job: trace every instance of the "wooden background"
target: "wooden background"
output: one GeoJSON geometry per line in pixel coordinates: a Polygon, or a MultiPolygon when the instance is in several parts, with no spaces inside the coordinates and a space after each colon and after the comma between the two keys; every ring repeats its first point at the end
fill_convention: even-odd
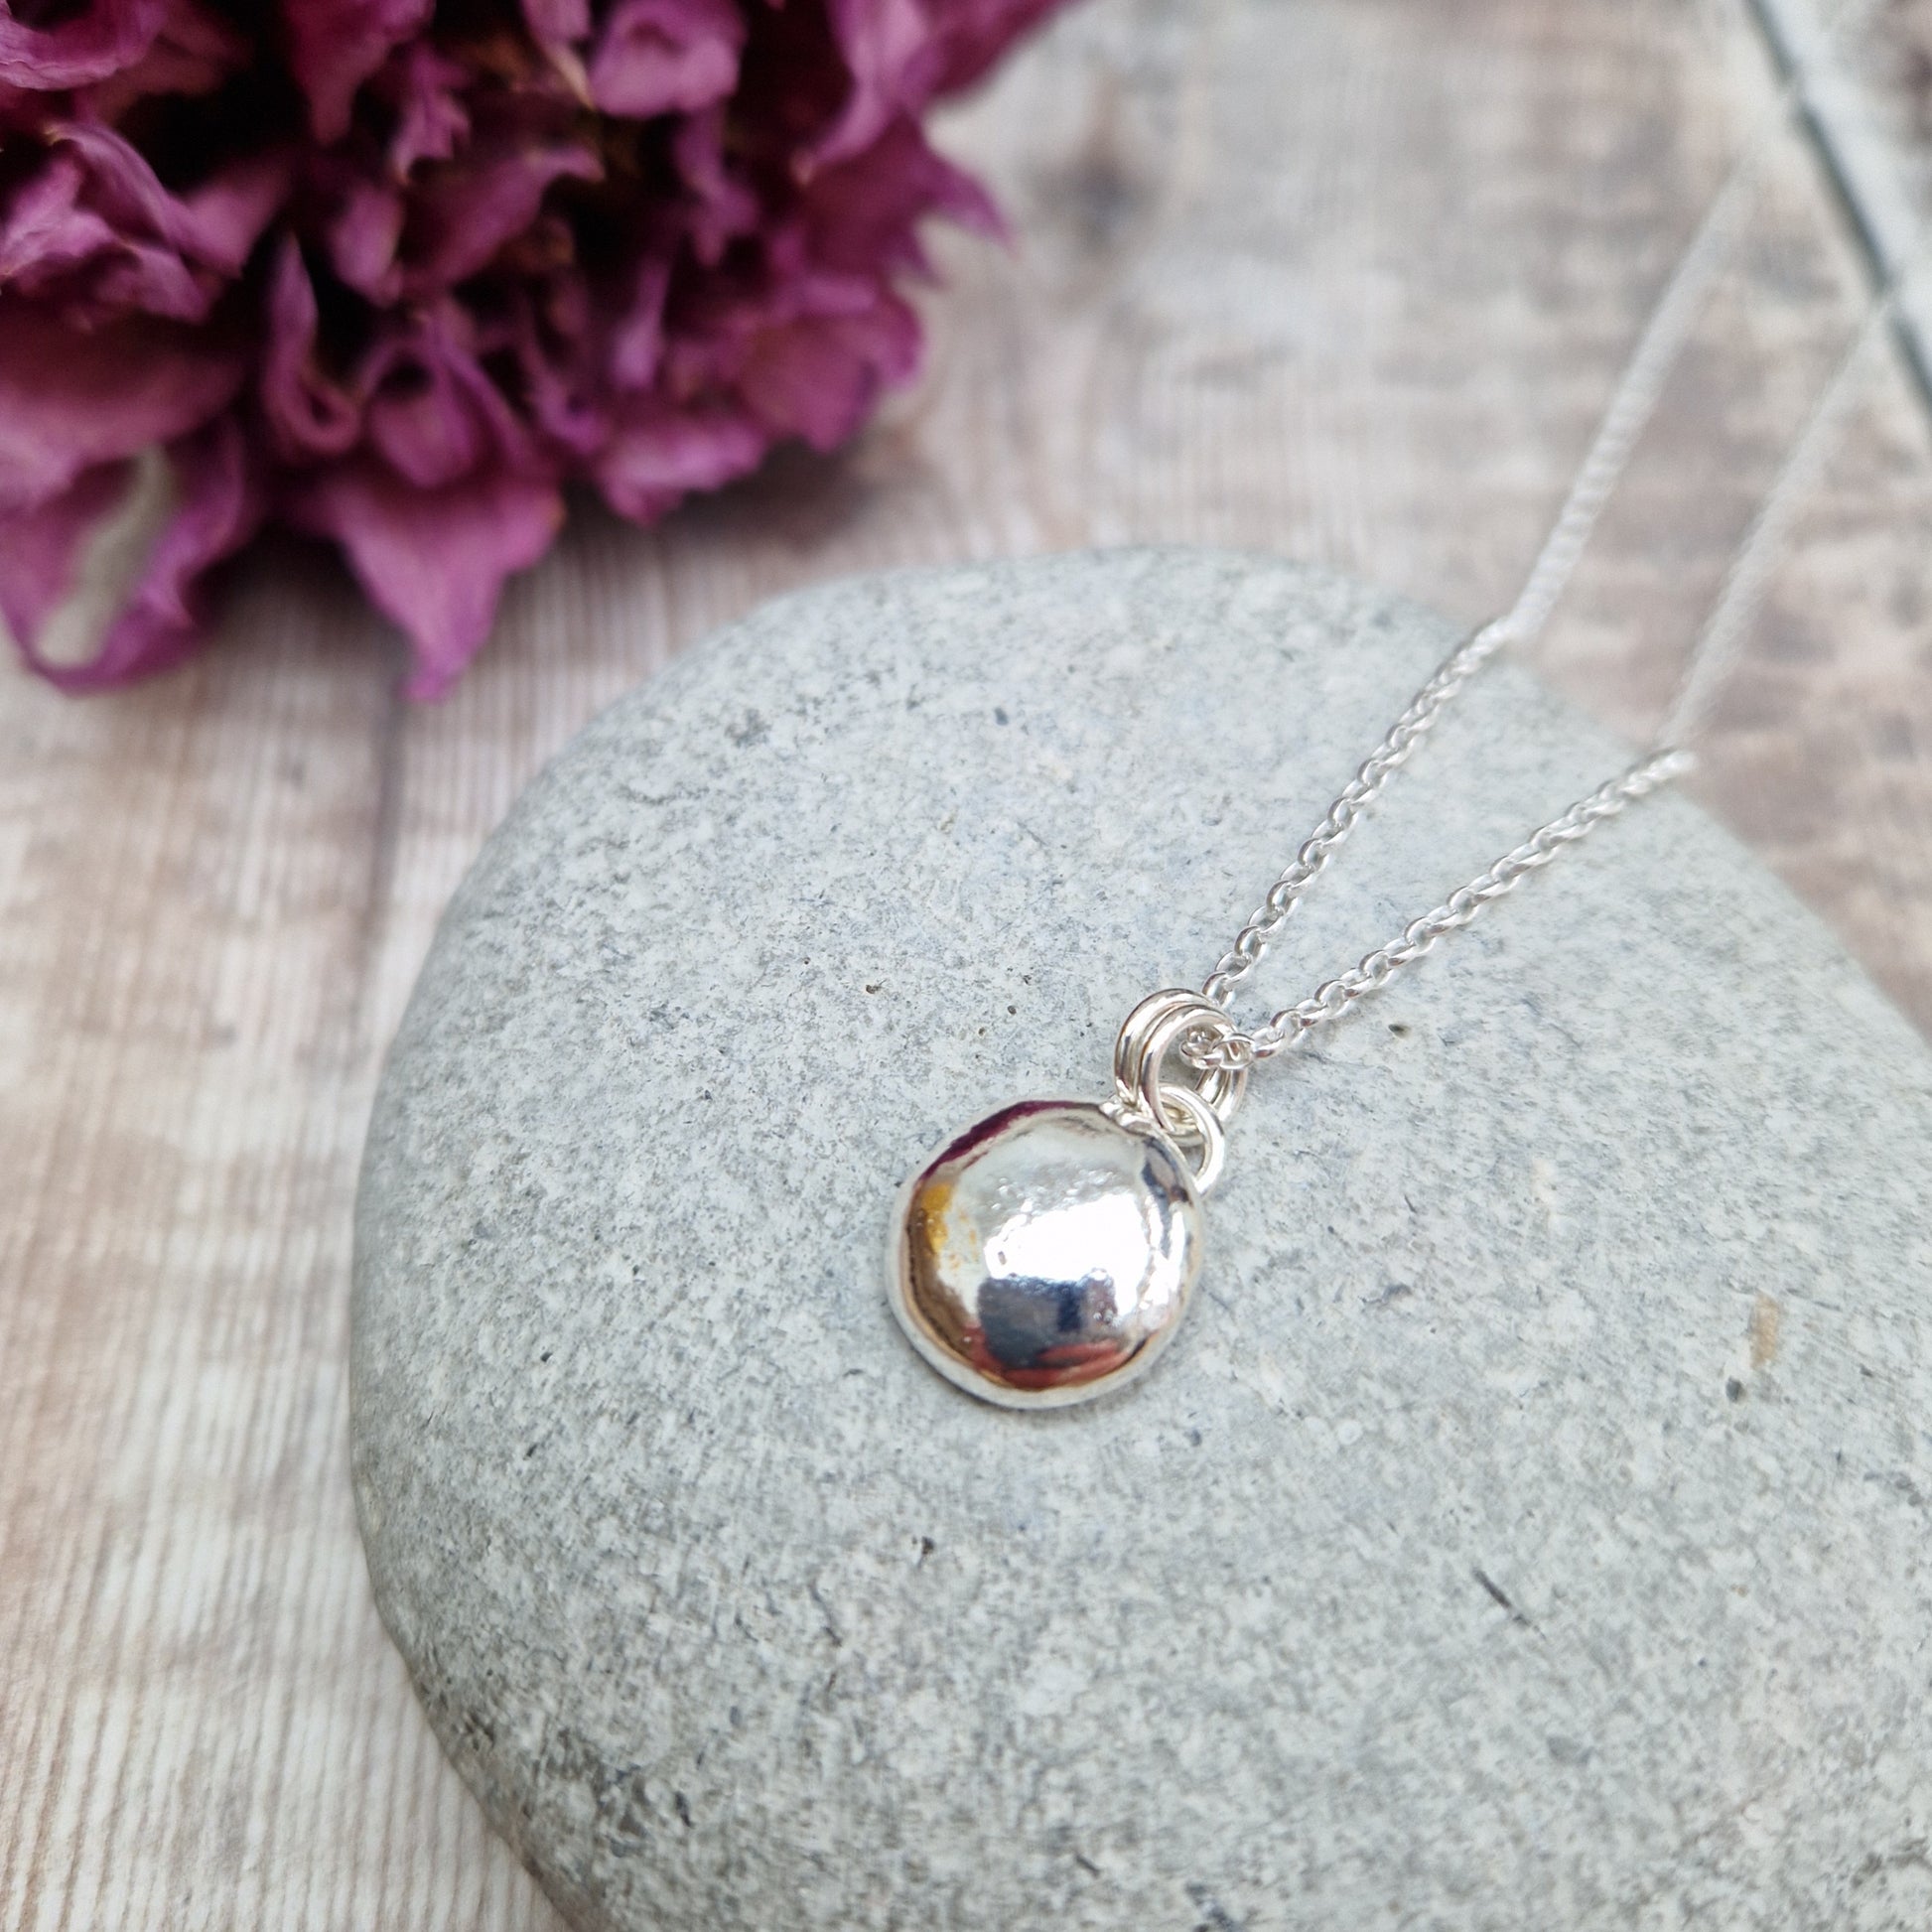
{"type": "MultiPolygon", "coordinates": [[[[707,629],[787,586],[877,566],[1150,538],[1256,546],[1326,561],[1475,619],[1507,601],[1651,297],[1708,196],[1778,87],[1772,52],[1819,0],[1088,0],[947,122],[947,145],[992,181],[1016,222],[1012,254],[947,236],[929,373],[845,460],[796,459],[646,535],[592,519],[513,594],[485,658],[440,709],[398,702],[395,649],[325,563],[294,547],[266,556],[240,586],[216,647],[184,674],[126,696],[74,704],[0,672],[0,1924],[8,1928],[545,1928],[558,1922],[442,1763],[370,1606],[348,1499],[345,1420],[345,1287],[354,1164],[378,1064],[439,909],[486,829],[578,723],[707,629]]],[[[1814,904],[1921,1026],[1932,1017],[1932,437],[1902,343],[1878,353],[1709,742],[1701,794],[1814,904]]],[[[1814,72],[1814,117],[1785,125],[1757,219],[1543,658],[1550,676],[1634,733],[1649,721],[1751,503],[1865,299],[1860,220],[1891,234],[1928,184],[1932,0],[1879,0],[1834,74],[1814,72]]]]}

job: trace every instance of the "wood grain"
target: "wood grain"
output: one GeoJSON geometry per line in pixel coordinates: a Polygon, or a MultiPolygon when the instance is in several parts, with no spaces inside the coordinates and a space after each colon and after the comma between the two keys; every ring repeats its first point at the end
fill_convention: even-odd
{"type": "MultiPolygon", "coordinates": [[[[1731,0],[1094,0],[1046,34],[946,129],[950,149],[992,179],[1015,220],[1011,254],[947,236],[928,374],[846,459],[797,458],[644,536],[593,515],[510,597],[492,648],[448,704],[412,711],[393,697],[395,650],[332,571],[304,549],[274,549],[248,572],[210,654],[161,685],[81,705],[0,676],[0,1883],[5,1927],[538,1928],[557,1921],[441,1762],[370,1607],[347,1498],[343,1373],[353,1168],[378,1063],[439,909],[482,837],[538,764],[591,713],[704,631],[784,587],[884,565],[1142,539],[1250,545],[1326,561],[1473,618],[1506,602],[1662,275],[1775,83],[1751,17],[1731,0]]],[[[1901,364],[1878,358],[1715,726],[1703,794],[1827,918],[1921,1025],[1932,1024],[1932,437],[1901,364]]],[[[1632,732],[1651,720],[1734,538],[1863,301],[1864,261],[1801,130],[1782,137],[1756,221],[1543,658],[1550,676],[1632,732]]],[[[1913,7],[1900,1],[1864,50],[1885,138],[1910,139],[1913,7]]]]}

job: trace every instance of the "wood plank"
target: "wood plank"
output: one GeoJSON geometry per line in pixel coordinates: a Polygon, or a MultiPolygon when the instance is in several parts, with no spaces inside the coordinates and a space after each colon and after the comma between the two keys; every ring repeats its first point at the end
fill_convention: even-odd
{"type": "Polygon", "coordinates": [[[1900,7],[1880,7],[1877,0],[1842,0],[1835,12],[1810,0],[1750,0],[1780,71],[1788,80],[1821,169],[1841,201],[1849,226],[1866,259],[1872,285],[1892,292],[1897,351],[1928,405],[1932,405],[1932,261],[1926,260],[1913,169],[1904,164],[1905,145],[1888,138],[1884,121],[1896,117],[1912,85],[1911,52],[1930,60],[1922,18],[1913,22],[1900,7]],[[1896,59],[1901,36],[1908,58],[1896,59]]]}
{"type": "MultiPolygon", "coordinates": [[[[1715,0],[1097,0],[1066,18],[948,126],[948,144],[1000,190],[1019,235],[1011,255],[948,236],[929,373],[846,459],[799,458],[644,536],[593,516],[511,597],[490,651],[447,705],[409,711],[389,695],[394,652],[334,575],[287,547],[250,571],[215,652],[177,678],[120,699],[72,705],[13,673],[0,682],[0,1925],[540,1928],[557,1921],[441,1762],[370,1608],[347,1501],[343,1381],[349,1199],[374,1072],[441,904],[489,824],[580,721],[705,630],[782,588],[891,564],[1142,539],[1252,545],[1340,565],[1475,619],[1508,599],[1661,276],[1774,82],[1743,8],[1715,0]]],[[[1703,792],[1839,929],[1922,1024],[1932,1024],[1932,665],[1925,634],[1932,463],[1925,419],[1896,363],[1874,370],[1712,736],[1703,792]]],[[[1653,716],[1735,534],[1859,311],[1862,263],[1797,131],[1781,143],[1755,226],[1543,657],[1551,676],[1634,732],[1653,716]]]]}

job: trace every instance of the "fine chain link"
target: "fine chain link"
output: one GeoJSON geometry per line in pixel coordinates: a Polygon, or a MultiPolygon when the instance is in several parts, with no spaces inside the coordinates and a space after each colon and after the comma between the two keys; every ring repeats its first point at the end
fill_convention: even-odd
{"type": "Polygon", "coordinates": [[[1792,445],[1743,541],[1730,559],[1721,591],[1693,646],[1668,711],[1656,735],[1656,744],[1685,745],[1699,735],[1717,690],[1731,667],[1767,591],[1771,564],[1788,535],[1801,500],[1822,468],[1853,399],[1864,361],[1897,316],[1900,287],[1895,279],[1880,290],[1792,445]]]}
{"type": "Polygon", "coordinates": [[[1410,922],[1401,935],[1365,956],[1357,966],[1317,987],[1313,993],[1274,1016],[1267,1028],[1249,1035],[1231,1034],[1189,1061],[1204,1067],[1244,1068],[1296,1044],[1308,1033],[1338,1016],[1359,999],[1381,989],[1401,969],[1428,953],[1442,937],[1471,923],[1483,910],[1602,823],[1672,782],[1692,761],[1689,753],[1668,748],[1646,758],[1545,825],[1431,911],[1410,922]]]}
{"type": "MultiPolygon", "coordinates": [[[[1600,427],[1518,599],[1507,615],[1480,627],[1444,661],[1341,792],[1203,986],[1202,997],[1225,1011],[1235,987],[1254,971],[1311,884],[1394,773],[1407,763],[1449,704],[1499,648],[1531,640],[1541,631],[1581,559],[1593,528],[1658,401],[1707,297],[1753,206],[1762,155],[1796,95],[1787,85],[1730,173],[1674,271],[1614,390],[1600,427]]],[[[1772,549],[1787,531],[1799,496],[1822,463],[1863,353],[1894,307],[1895,286],[1880,291],[1852,346],[1793,444],[1726,575],[1717,604],[1698,635],[1661,731],[1646,757],[1548,823],[1391,940],[1251,1032],[1201,1033],[1180,1048],[1188,1063],[1203,1073],[1243,1071],[1286,1050],[1388,981],[1597,827],[1672,782],[1695,761],[1681,746],[1762,599],[1772,549]]]]}
{"type": "MultiPolygon", "coordinates": [[[[1452,699],[1505,643],[1526,643],[1538,634],[1571,578],[1605,503],[1658,400],[1714,281],[1754,202],[1765,139],[1761,131],[1730,173],[1673,273],[1618,383],[1604,418],[1516,603],[1507,615],[1480,627],[1445,660],[1342,790],[1202,987],[1203,998],[1225,1009],[1235,988],[1259,965],[1307,891],[1395,772],[1405,765],[1452,699]]],[[[1245,1037],[1259,1059],[1280,1046],[1263,1047],[1272,1026],[1250,1036],[1232,1035],[1214,1047],[1211,1064],[1253,1063],[1240,1044],[1245,1037]]]]}
{"type": "MultiPolygon", "coordinates": [[[[1333,803],[1203,987],[1203,997],[1225,1008],[1234,988],[1255,969],[1309,888],[1395,771],[1408,761],[1451,699],[1482,666],[1496,646],[1493,624],[1476,632],[1445,660],[1333,803]]],[[[1235,1036],[1229,1037],[1215,1063],[1232,1064],[1224,1054],[1235,1036]]]]}
{"type": "Polygon", "coordinates": [[[1803,490],[1820,469],[1851,398],[1861,366],[1895,312],[1898,288],[1895,281],[1880,292],[1791,448],[1730,565],[1718,600],[1692,650],[1675,700],[1647,756],[1544,826],[1431,912],[1411,922],[1400,937],[1366,956],[1355,968],[1323,984],[1252,1035],[1230,1034],[1187,1057],[1202,1069],[1242,1070],[1291,1046],[1429,951],[1441,937],[1471,922],[1483,909],[1602,823],[1672,782],[1695,761],[1681,742],[1692,733],[1763,597],[1771,552],[1788,529],[1803,490]]]}

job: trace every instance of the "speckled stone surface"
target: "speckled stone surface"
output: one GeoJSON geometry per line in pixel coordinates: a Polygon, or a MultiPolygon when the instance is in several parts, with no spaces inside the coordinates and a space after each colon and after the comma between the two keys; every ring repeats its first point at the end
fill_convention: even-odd
{"type": "MultiPolygon", "coordinates": [[[[440,931],[380,1091],[359,1206],[353,1416],[356,1491],[378,1599],[444,1744],[494,1819],[578,1925],[637,1932],[1373,1931],[1380,1928],[1905,1928],[1932,1923],[1932,1055],[1781,888],[1686,801],[1667,798],[1615,825],[1250,1093],[1209,1217],[1203,1288],[1181,1337],[1145,1383],[1093,1408],[1019,1416],[974,1404],[918,1362],[887,1311],[881,1260],[895,1188],[942,1132],[1026,1093],[1099,1093],[1117,1021],[1145,990],[1197,980],[1319,809],[1450,638],[1439,619],[1332,578],[1250,557],[1137,552],[890,577],[804,595],[763,610],[599,720],[535,784],[481,859],[440,931]]],[[[1487,674],[1322,882],[1249,1011],[1346,964],[1613,766],[1618,750],[1511,669],[1487,674]]]]}

